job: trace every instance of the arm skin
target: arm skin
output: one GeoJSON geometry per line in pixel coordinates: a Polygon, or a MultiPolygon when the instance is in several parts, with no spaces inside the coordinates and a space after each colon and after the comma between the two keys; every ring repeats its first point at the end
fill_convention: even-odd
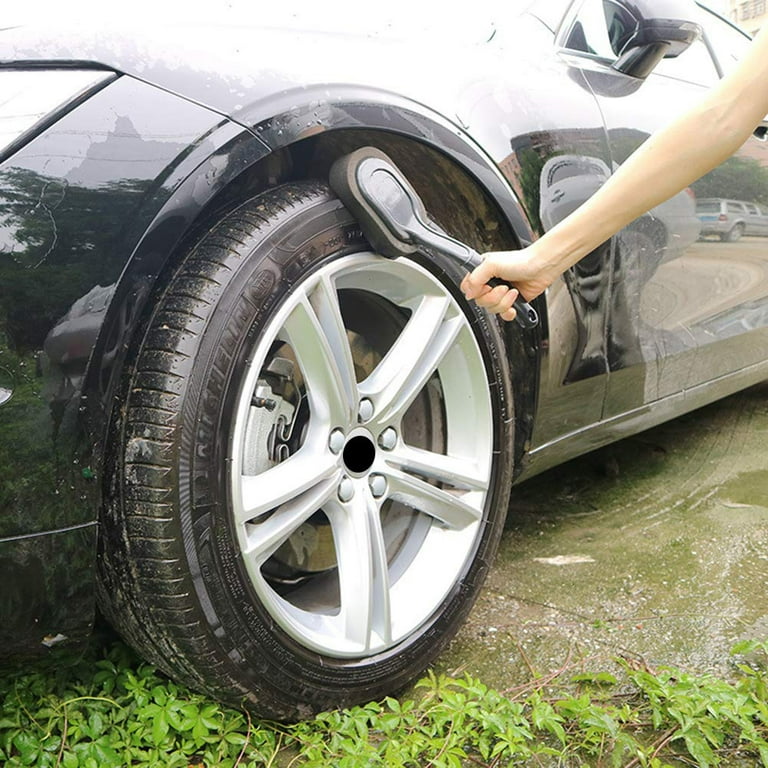
{"type": "Polygon", "coordinates": [[[505,320],[512,320],[516,314],[511,304],[520,292],[528,301],[542,293],[560,274],[636,218],[679,192],[736,152],[768,112],[768,27],[757,35],[740,63],[689,110],[651,136],[628,158],[593,196],[527,248],[517,251],[488,252],[483,263],[464,279],[461,286],[465,296],[505,320]],[[492,289],[485,284],[495,275],[515,285],[517,290],[501,286],[492,289]]]}

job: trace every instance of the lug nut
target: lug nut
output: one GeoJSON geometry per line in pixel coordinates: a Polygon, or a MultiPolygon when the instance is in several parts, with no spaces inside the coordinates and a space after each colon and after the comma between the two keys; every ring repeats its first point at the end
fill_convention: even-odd
{"type": "Polygon", "coordinates": [[[378,441],[378,445],[385,450],[393,450],[397,442],[397,433],[395,429],[391,427],[389,427],[380,434],[378,441]]]}
{"type": "Polygon", "coordinates": [[[376,498],[380,498],[385,495],[387,488],[387,479],[382,475],[374,474],[369,477],[369,484],[372,494],[376,498]]]}
{"type": "Polygon", "coordinates": [[[345,503],[351,500],[354,495],[354,485],[352,480],[348,477],[344,477],[338,487],[338,497],[340,501],[345,503]]]}
{"type": "Polygon", "coordinates": [[[372,402],[370,399],[364,398],[359,403],[358,420],[361,424],[368,421],[372,418],[374,411],[374,407],[372,402]]]}
{"type": "Polygon", "coordinates": [[[344,446],[345,442],[345,435],[341,429],[334,429],[331,433],[329,439],[329,448],[333,454],[339,454],[344,446]]]}

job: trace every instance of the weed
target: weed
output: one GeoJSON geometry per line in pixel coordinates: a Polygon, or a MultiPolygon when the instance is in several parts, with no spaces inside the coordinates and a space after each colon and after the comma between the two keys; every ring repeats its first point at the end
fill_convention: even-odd
{"type": "Polygon", "coordinates": [[[0,681],[0,763],[11,768],[36,765],[40,768],[179,767],[254,768],[258,767],[351,768],[464,768],[468,766],[594,766],[602,768],[669,768],[673,765],[768,765],[768,642],[750,641],[734,646],[735,674],[730,681],[669,668],[654,670],[641,663],[617,660],[615,674],[606,671],[573,674],[574,665],[567,664],[557,673],[503,695],[470,676],[456,678],[429,673],[406,699],[390,698],[341,711],[326,712],[309,721],[290,726],[254,720],[247,712],[225,708],[170,681],[117,642],[68,669],[18,669],[0,681]]]}

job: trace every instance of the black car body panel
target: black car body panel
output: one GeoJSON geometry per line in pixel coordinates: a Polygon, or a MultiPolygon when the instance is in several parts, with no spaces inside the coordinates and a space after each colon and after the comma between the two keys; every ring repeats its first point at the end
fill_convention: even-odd
{"type": "Polygon", "coordinates": [[[22,598],[26,610],[8,613],[20,621],[2,624],[2,647],[39,646],[48,637],[75,638],[78,621],[86,631],[93,617],[93,562],[105,424],[112,406],[113,366],[121,363],[127,337],[135,328],[138,313],[164,260],[211,197],[246,165],[267,152],[262,142],[241,127],[212,112],[133,79],[123,76],[74,109],[8,159],[2,166],[4,249],[0,274],[0,303],[3,308],[3,369],[13,394],[4,407],[2,513],[0,520],[0,549],[4,572],[40,572],[40,579],[26,579],[7,594],[14,603],[22,598]],[[72,542],[79,542],[84,555],[74,558],[72,542]]]}
{"type": "MultiPolygon", "coordinates": [[[[16,394],[5,407],[6,420],[21,412],[20,430],[29,434],[36,450],[50,453],[35,456],[37,466],[57,469],[65,474],[48,478],[48,488],[21,490],[12,498],[2,499],[5,513],[0,524],[0,538],[54,530],[95,520],[93,510],[81,503],[80,489],[92,462],[73,464],[71,457],[82,412],[83,379],[104,320],[117,311],[122,323],[130,323],[130,311],[124,307],[124,289],[139,297],[145,276],[125,268],[135,251],[150,270],[158,268],[142,251],[158,247],[144,244],[169,228],[161,211],[193,167],[183,167],[198,143],[205,146],[195,165],[212,154],[220,133],[229,140],[243,129],[227,131],[221,117],[129,78],[121,78],[70,113],[6,161],[0,172],[4,194],[4,234],[11,246],[4,251],[0,293],[4,311],[4,331],[12,360],[5,366],[17,383],[16,394]],[[26,413],[21,402],[24,382],[35,388],[35,364],[41,368],[46,384],[26,413]],[[31,425],[42,420],[49,422],[50,445],[44,447],[31,425]],[[68,499],[49,510],[50,488],[68,499]],[[167,115],[173,109],[173,129],[167,126],[167,115]],[[142,105],[131,114],[125,104],[142,105]],[[62,520],[58,509],[68,509],[62,520]]],[[[12,476],[23,477],[32,459],[19,450],[8,454],[17,464],[8,468],[12,476]]],[[[180,203],[175,203],[175,216],[182,219],[189,214],[180,203]]],[[[115,357],[115,348],[101,351],[101,359],[115,357]]],[[[125,341],[114,332],[117,349],[125,341]]],[[[108,320],[107,328],[113,329],[117,320],[108,320]]],[[[214,187],[214,177],[204,181],[214,187]]]]}
{"type": "Polygon", "coordinates": [[[81,648],[93,625],[95,613],[94,574],[93,564],[96,556],[97,527],[96,522],[64,530],[0,541],[0,572],[4,585],[0,595],[0,610],[5,619],[0,630],[0,641],[3,651],[0,663],[24,656],[37,656],[64,648],[68,654],[81,648]]]}
{"type": "MultiPolygon", "coordinates": [[[[523,246],[580,204],[647,134],[703,87],[671,74],[651,74],[646,83],[616,72],[596,57],[564,49],[551,21],[509,11],[455,42],[442,39],[206,26],[113,33],[12,30],[0,32],[0,68],[98,67],[118,73],[116,79],[56,120],[0,163],[0,390],[14,393],[0,408],[0,573],[4,575],[0,648],[11,651],[52,646],[86,632],[93,615],[92,576],[99,505],[111,482],[101,471],[118,384],[147,305],[162,288],[180,244],[246,194],[292,179],[323,175],[336,155],[367,143],[378,143],[400,161],[437,221],[482,249],[523,246]],[[452,211],[463,208],[484,216],[469,215],[452,223],[452,211]]],[[[507,327],[509,346],[527,362],[512,371],[519,415],[518,472],[521,479],[564,459],[764,378],[767,337],[765,252],[753,250],[720,273],[711,256],[683,256],[697,219],[682,197],[586,257],[536,302],[543,325],[530,335],[507,327]]]]}

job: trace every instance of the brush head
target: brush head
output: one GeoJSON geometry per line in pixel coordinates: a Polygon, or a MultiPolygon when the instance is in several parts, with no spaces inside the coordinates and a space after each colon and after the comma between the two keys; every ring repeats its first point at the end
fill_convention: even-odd
{"type": "Polygon", "coordinates": [[[366,238],[374,249],[380,254],[390,258],[412,255],[419,250],[418,245],[407,241],[408,235],[403,231],[394,231],[392,223],[382,218],[368,201],[359,184],[359,174],[367,160],[369,166],[373,164],[369,161],[379,161],[391,168],[396,167],[391,159],[384,153],[374,147],[363,147],[336,160],[330,169],[329,180],[331,188],[357,220],[366,238]]]}

